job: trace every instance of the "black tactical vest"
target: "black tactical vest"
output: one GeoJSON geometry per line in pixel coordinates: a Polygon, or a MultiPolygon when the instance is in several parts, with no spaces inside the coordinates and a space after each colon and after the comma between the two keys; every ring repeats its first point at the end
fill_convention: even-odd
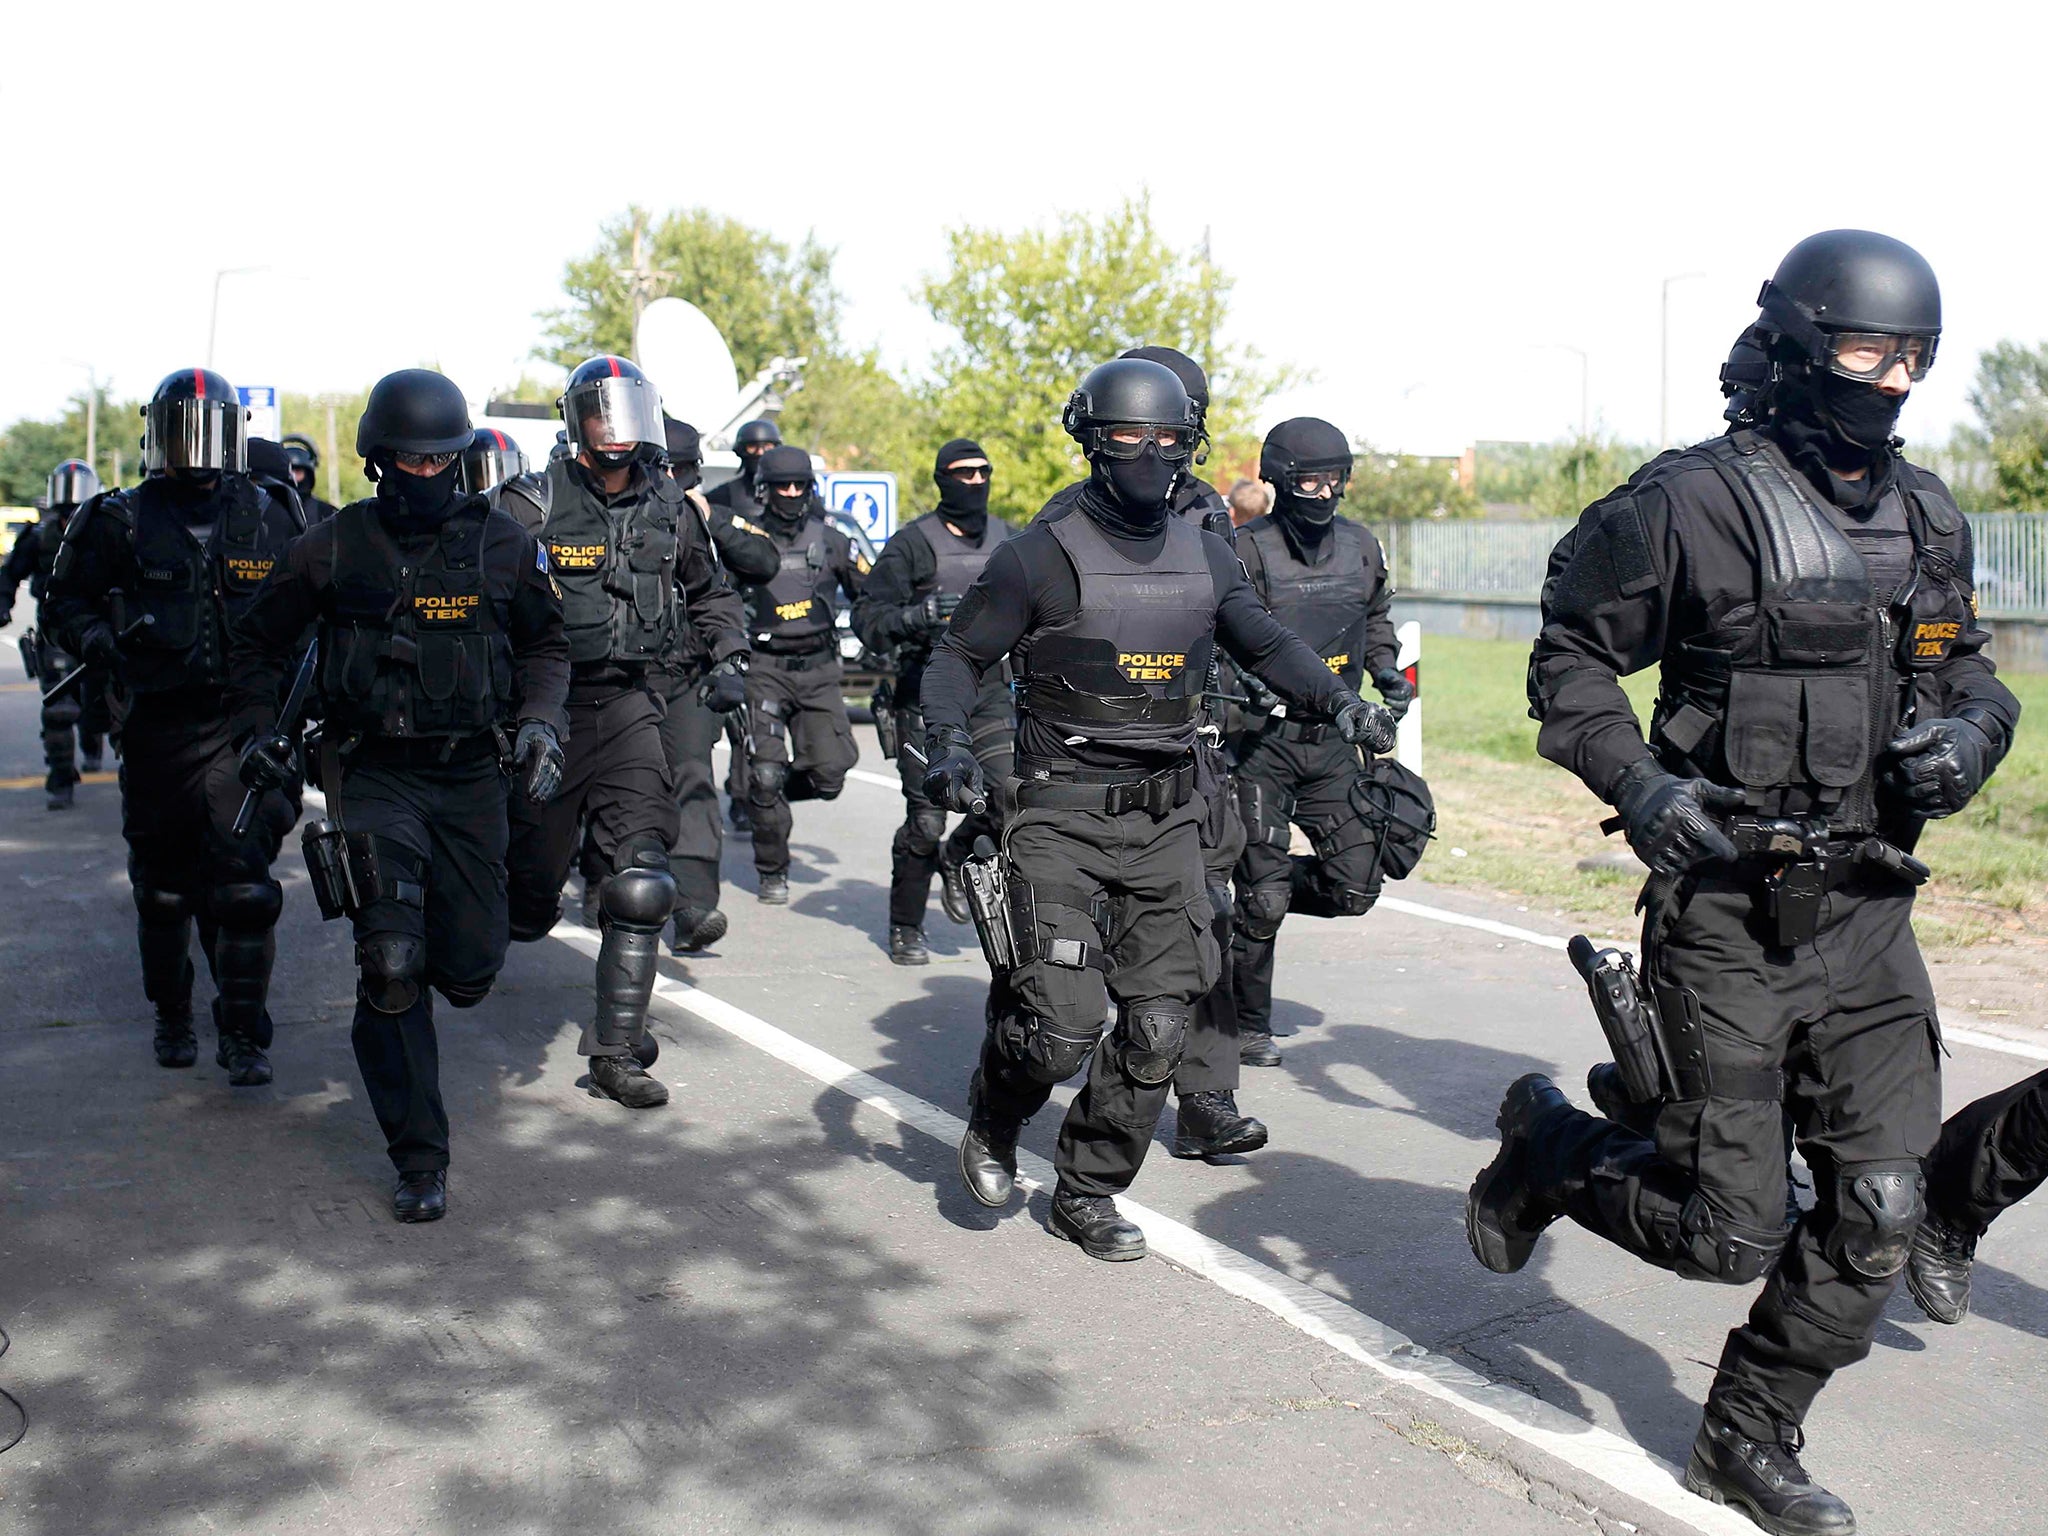
{"type": "Polygon", "coordinates": [[[791,654],[815,651],[831,645],[836,619],[832,598],[838,579],[831,562],[831,549],[824,520],[813,513],[798,527],[792,543],[786,544],[769,521],[770,537],[781,553],[778,573],[766,584],[748,586],[744,592],[751,637],[757,646],[773,654],[791,654]]]}
{"type": "Polygon", "coordinates": [[[571,665],[603,662],[658,663],[674,649],[683,621],[683,596],[677,584],[681,515],[695,515],[671,481],[647,471],[641,495],[633,502],[608,508],[564,462],[549,469],[551,505],[542,535],[562,598],[571,665]]]}
{"type": "Polygon", "coordinates": [[[36,567],[30,578],[29,589],[31,596],[39,601],[53,573],[56,556],[62,540],[68,517],[52,511],[44,514],[34,526],[33,531],[36,538],[36,567]]]}
{"type": "Polygon", "coordinates": [[[1384,573],[1384,562],[1375,542],[1362,527],[1337,517],[1330,525],[1328,559],[1316,566],[1297,559],[1279,522],[1271,516],[1257,519],[1241,530],[1260,554],[1259,594],[1280,624],[1298,635],[1355,691],[1362,685],[1367,614],[1384,573]]]}
{"type": "Polygon", "coordinates": [[[1162,550],[1152,564],[1136,564],[1118,551],[1090,517],[1077,511],[1044,524],[1070,559],[1079,581],[1080,609],[1067,623],[1037,631],[1019,653],[1022,710],[1062,736],[1081,736],[1097,743],[1159,751],[1190,750],[1194,743],[1201,692],[1213,646],[1217,607],[1214,580],[1198,529],[1180,518],[1168,518],[1162,550]]]}
{"type": "Polygon", "coordinates": [[[1666,766],[1745,788],[1765,816],[1825,814],[1837,833],[1867,832],[1877,825],[1872,783],[1877,756],[1912,715],[1914,675],[1942,666],[1974,619],[1967,583],[1967,523],[1951,502],[1902,466],[1900,484],[1886,494],[1903,497],[1915,558],[1904,591],[1877,595],[1863,559],[1839,525],[1840,514],[1822,505],[1777,448],[1753,432],[1742,431],[1699,445],[1742,506],[1760,559],[1756,602],[1732,608],[1709,632],[1681,644],[1664,662],[1651,743],[1666,766]]]}
{"type": "Polygon", "coordinates": [[[126,521],[135,569],[114,620],[120,630],[141,623],[121,644],[123,683],[135,694],[198,688],[220,688],[225,682],[226,635],[284,554],[289,541],[284,531],[265,520],[272,503],[256,485],[240,475],[223,475],[211,505],[215,521],[211,538],[202,544],[161,480],[151,479],[109,497],[106,508],[126,521]]]}
{"type": "Polygon", "coordinates": [[[400,548],[370,500],[354,503],[337,512],[330,612],[322,622],[320,670],[330,729],[390,739],[474,737],[509,717],[514,703],[511,644],[486,578],[482,557],[488,510],[482,506],[462,508],[443,522],[433,543],[413,555],[400,548]]]}
{"type": "Polygon", "coordinates": [[[932,550],[936,562],[935,591],[941,595],[960,599],[979,576],[998,546],[1010,537],[1011,529],[994,515],[987,518],[982,538],[977,544],[957,534],[947,526],[942,513],[934,512],[915,519],[904,532],[915,530],[932,550]]]}

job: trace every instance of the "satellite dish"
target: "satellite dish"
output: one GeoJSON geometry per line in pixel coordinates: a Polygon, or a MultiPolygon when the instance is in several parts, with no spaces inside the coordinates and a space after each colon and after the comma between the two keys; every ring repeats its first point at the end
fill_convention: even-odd
{"type": "Polygon", "coordinates": [[[635,345],[636,359],[657,389],[667,415],[713,433],[729,419],[740,388],[736,367],[729,349],[718,329],[698,307],[681,298],[665,297],[652,301],[640,315],[635,345]]]}

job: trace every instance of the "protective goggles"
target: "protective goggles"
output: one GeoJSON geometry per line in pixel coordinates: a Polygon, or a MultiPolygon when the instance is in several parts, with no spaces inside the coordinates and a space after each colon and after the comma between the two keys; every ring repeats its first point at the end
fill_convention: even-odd
{"type": "Polygon", "coordinates": [[[392,459],[399,467],[414,471],[424,471],[437,473],[455,461],[459,455],[454,451],[427,453],[404,451],[393,451],[392,459]]]}
{"type": "Polygon", "coordinates": [[[1345,492],[1350,472],[1348,467],[1302,467],[1289,475],[1289,489],[1294,496],[1309,499],[1320,499],[1326,492],[1331,499],[1341,498],[1345,492]]]}
{"type": "Polygon", "coordinates": [[[1911,380],[1916,382],[1924,378],[1934,359],[1938,338],[1931,335],[1905,335],[1844,331],[1825,333],[1827,364],[1832,372],[1851,379],[1868,382],[1879,382],[1899,364],[1904,362],[1911,380]]]}
{"type": "Polygon", "coordinates": [[[1094,430],[1093,452],[1102,457],[1115,460],[1133,460],[1141,456],[1148,445],[1155,447],[1160,457],[1169,462],[1179,462],[1187,459],[1193,451],[1195,434],[1188,428],[1150,424],[1124,423],[1097,426],[1094,430]]]}

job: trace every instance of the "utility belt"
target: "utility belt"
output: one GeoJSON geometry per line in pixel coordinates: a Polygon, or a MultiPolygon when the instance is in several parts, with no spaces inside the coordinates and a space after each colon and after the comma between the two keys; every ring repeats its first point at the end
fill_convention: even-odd
{"type": "Polygon", "coordinates": [[[1885,878],[1917,888],[1929,878],[1930,868],[1913,856],[1872,834],[1835,835],[1824,818],[1762,818],[1739,816],[1731,819],[1726,828],[1738,851],[1737,876],[1754,884],[1762,913],[1773,926],[1775,942],[1783,948],[1810,943],[1818,932],[1823,897],[1856,882],[1885,878]]]}
{"type": "Polygon", "coordinates": [[[1339,738],[1334,722],[1320,721],[1312,722],[1298,721],[1290,717],[1271,716],[1259,734],[1290,742],[1312,745],[1339,738]]]}
{"type": "Polygon", "coordinates": [[[756,648],[752,653],[752,666],[767,666],[784,671],[797,672],[813,670],[837,663],[839,659],[835,646],[829,644],[804,651],[778,652],[756,648]]]}
{"type": "MultiPolygon", "coordinates": [[[[453,763],[465,763],[482,758],[501,755],[498,740],[502,730],[495,729],[460,737],[391,737],[372,734],[344,744],[344,754],[352,764],[370,764],[400,768],[441,766],[453,763]]],[[[322,787],[331,794],[337,790],[323,781],[322,787]]]]}
{"type": "Polygon", "coordinates": [[[1134,780],[1116,770],[1094,770],[1021,758],[1017,766],[1017,804],[1022,808],[1073,809],[1119,815],[1142,809],[1157,819],[1190,802],[1196,789],[1196,763],[1192,753],[1173,766],[1149,776],[1134,780]]]}

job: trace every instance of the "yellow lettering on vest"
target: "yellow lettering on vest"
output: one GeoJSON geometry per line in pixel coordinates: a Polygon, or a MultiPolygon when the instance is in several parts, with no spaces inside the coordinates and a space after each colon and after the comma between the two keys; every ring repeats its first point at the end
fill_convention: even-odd
{"type": "Polygon", "coordinates": [[[1323,658],[1330,671],[1334,673],[1340,673],[1349,664],[1350,656],[1346,653],[1335,656],[1323,658]]]}
{"type": "Polygon", "coordinates": [[[552,562],[560,568],[575,569],[595,569],[601,565],[607,552],[607,546],[603,543],[578,545],[549,544],[549,555],[552,562]]]}
{"type": "Polygon", "coordinates": [[[1933,658],[1940,658],[1944,652],[1943,643],[1938,641],[1924,641],[1915,643],[1914,653],[1916,657],[1933,658]]]}
{"type": "Polygon", "coordinates": [[[1916,623],[1915,632],[1915,641],[1947,641],[1956,639],[1959,635],[1961,626],[1957,621],[1916,623]]]}
{"type": "Polygon", "coordinates": [[[1127,680],[1135,682],[1168,682],[1177,677],[1186,666],[1186,653],[1119,653],[1117,661],[1118,670],[1127,680]]]}
{"type": "Polygon", "coordinates": [[[452,595],[414,596],[415,617],[425,621],[451,622],[467,619],[480,604],[480,594],[456,594],[452,595]]]}
{"type": "Polygon", "coordinates": [[[811,611],[813,604],[812,599],[805,599],[800,601],[776,605],[775,612],[778,620],[791,621],[804,617],[811,611]]]}
{"type": "Polygon", "coordinates": [[[246,582],[260,582],[267,578],[274,567],[274,559],[230,556],[225,559],[226,570],[236,580],[246,582]]]}

